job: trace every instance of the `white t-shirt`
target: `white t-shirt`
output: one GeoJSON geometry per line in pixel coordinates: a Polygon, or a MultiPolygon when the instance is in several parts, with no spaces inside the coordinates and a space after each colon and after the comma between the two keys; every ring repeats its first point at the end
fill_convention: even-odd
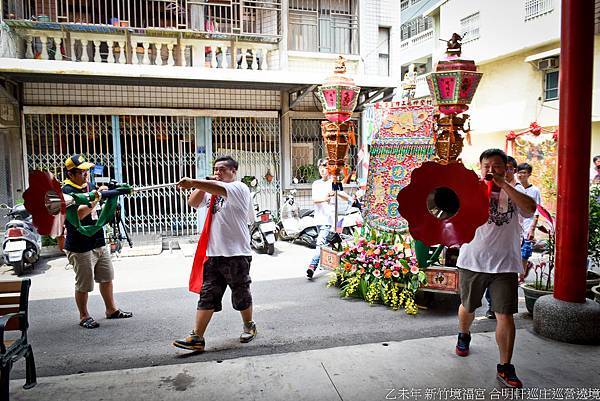
{"type": "MultiPolygon", "coordinates": [[[[519,191],[524,193],[536,201],[536,205],[541,204],[541,193],[539,189],[534,185],[530,185],[526,188],[521,185],[519,191]]],[[[528,218],[524,218],[522,222],[522,235],[524,239],[526,237],[530,229],[534,219],[532,216],[528,218]]],[[[536,208],[535,215],[538,214],[537,210],[536,208]]]]}
{"type": "Polygon", "coordinates": [[[521,259],[520,246],[521,229],[518,216],[520,212],[518,208],[509,198],[506,212],[499,212],[498,207],[499,192],[492,192],[490,203],[489,216],[488,221],[478,228],[472,241],[461,246],[457,266],[472,271],[488,273],[522,273],[523,268],[521,259]]]}
{"type": "MultiPolygon", "coordinates": [[[[333,198],[331,198],[330,202],[324,202],[314,203],[314,221],[315,225],[332,225],[334,218],[334,209],[333,198]]],[[[318,200],[322,200],[326,198],[328,193],[332,191],[332,181],[320,179],[313,182],[312,187],[312,197],[313,201],[318,200]]]]}
{"type": "MultiPolygon", "coordinates": [[[[251,256],[249,226],[254,220],[254,213],[249,188],[243,183],[239,181],[229,183],[219,182],[225,189],[227,193],[226,197],[217,196],[213,210],[213,218],[210,230],[210,234],[207,252],[207,256],[211,257],[218,256],[223,256],[227,257],[236,256],[251,256]]],[[[211,194],[207,193],[200,206],[208,206],[210,201],[211,194]]]]}

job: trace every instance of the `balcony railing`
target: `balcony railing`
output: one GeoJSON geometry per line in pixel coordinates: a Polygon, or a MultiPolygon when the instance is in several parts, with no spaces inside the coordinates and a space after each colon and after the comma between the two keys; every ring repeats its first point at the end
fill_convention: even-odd
{"type": "Polygon", "coordinates": [[[400,47],[401,50],[405,50],[414,46],[417,46],[432,40],[434,35],[434,30],[431,28],[412,37],[408,39],[401,42],[400,47]]]}
{"type": "Polygon", "coordinates": [[[202,68],[232,68],[256,70],[272,70],[271,63],[276,45],[265,43],[254,43],[238,42],[234,47],[231,41],[184,39],[131,35],[128,42],[126,37],[107,34],[97,34],[86,32],[71,32],[66,40],[61,31],[26,30],[22,34],[25,38],[25,50],[22,57],[29,59],[103,63],[154,65],[161,66],[192,66],[202,68]]]}
{"type": "Polygon", "coordinates": [[[281,0],[258,0],[254,1],[236,0],[2,0],[2,19],[9,20],[31,21],[40,24],[75,24],[83,26],[102,26],[115,28],[190,31],[212,34],[224,34],[246,36],[278,37],[280,33],[281,0]]]}

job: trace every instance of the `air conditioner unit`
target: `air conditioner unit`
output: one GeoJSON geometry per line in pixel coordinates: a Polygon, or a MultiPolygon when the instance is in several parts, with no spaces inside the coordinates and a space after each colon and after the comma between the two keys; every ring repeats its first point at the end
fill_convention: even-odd
{"type": "Polygon", "coordinates": [[[553,57],[549,58],[546,58],[538,61],[538,69],[542,71],[553,69],[555,69],[559,67],[559,61],[558,57],[553,57]]]}

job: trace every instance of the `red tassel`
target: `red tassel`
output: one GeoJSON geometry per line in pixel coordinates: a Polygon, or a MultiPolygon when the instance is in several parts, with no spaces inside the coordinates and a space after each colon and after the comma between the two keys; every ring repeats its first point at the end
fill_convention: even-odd
{"type": "Polygon", "coordinates": [[[208,257],[206,256],[207,248],[209,240],[210,228],[212,221],[212,210],[216,200],[216,196],[212,194],[207,211],[207,214],[204,226],[198,242],[190,275],[189,284],[189,291],[195,293],[200,294],[203,282],[203,267],[208,257]]]}

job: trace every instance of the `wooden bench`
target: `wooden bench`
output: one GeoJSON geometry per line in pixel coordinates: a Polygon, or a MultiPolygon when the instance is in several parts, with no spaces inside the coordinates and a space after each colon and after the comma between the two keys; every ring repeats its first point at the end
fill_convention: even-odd
{"type": "Polygon", "coordinates": [[[28,389],[36,386],[36,373],[33,353],[32,348],[27,339],[28,317],[28,304],[29,290],[31,283],[30,279],[6,281],[0,281],[0,401],[8,401],[9,397],[9,393],[10,371],[14,362],[24,356],[26,363],[26,382],[23,388],[28,389]],[[5,331],[21,331],[20,336],[14,340],[5,340],[5,331]]]}

